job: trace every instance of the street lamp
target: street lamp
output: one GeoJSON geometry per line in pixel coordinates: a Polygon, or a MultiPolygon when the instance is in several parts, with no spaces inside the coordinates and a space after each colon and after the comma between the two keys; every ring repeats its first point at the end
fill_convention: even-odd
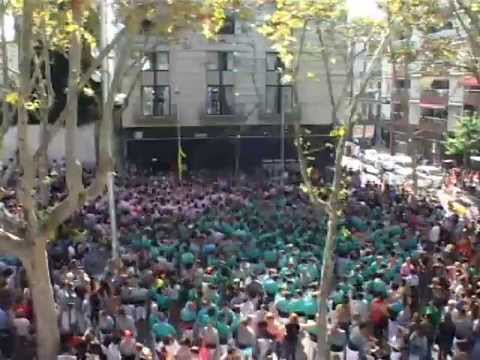
{"type": "MultiPolygon", "coordinates": [[[[181,122],[180,111],[180,107],[177,100],[177,159],[178,175],[179,183],[182,184],[183,174],[183,163],[182,159],[183,155],[182,147],[181,134],[181,125],[180,120],[181,122]]],[[[179,97],[181,93],[179,89],[177,88],[174,92],[177,98],[178,97],[179,97]]]]}

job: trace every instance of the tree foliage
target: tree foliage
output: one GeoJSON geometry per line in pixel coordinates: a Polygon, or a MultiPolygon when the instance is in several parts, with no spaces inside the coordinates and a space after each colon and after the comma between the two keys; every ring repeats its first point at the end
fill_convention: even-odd
{"type": "Polygon", "coordinates": [[[446,147],[448,155],[453,155],[467,157],[480,153],[480,116],[477,115],[463,118],[458,122],[454,133],[447,138],[446,147]]]}

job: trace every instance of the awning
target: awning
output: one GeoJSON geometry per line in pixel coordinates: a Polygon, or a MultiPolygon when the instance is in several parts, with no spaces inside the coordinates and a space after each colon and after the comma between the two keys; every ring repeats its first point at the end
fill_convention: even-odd
{"type": "Polygon", "coordinates": [[[468,76],[466,77],[465,77],[462,83],[464,86],[469,87],[480,86],[480,84],[477,78],[473,76],[468,76]]]}
{"type": "Polygon", "coordinates": [[[441,110],[446,109],[446,105],[437,104],[425,103],[421,103],[419,104],[421,108],[437,110],[441,110]]]}

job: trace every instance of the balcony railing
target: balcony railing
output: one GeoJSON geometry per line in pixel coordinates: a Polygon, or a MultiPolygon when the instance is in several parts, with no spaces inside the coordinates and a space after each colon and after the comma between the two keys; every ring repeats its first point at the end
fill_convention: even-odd
{"type": "MultiPolygon", "coordinates": [[[[282,116],[282,114],[278,112],[267,112],[265,108],[261,108],[259,112],[259,119],[260,121],[271,122],[281,122],[282,116]]],[[[301,119],[301,111],[300,107],[295,107],[285,112],[285,121],[288,122],[293,122],[301,119]]]]}
{"type": "Polygon", "coordinates": [[[142,108],[140,107],[133,116],[122,120],[123,127],[151,127],[171,125],[176,124],[178,120],[178,110],[176,104],[171,104],[169,110],[169,114],[159,115],[144,115],[142,112],[142,108]]]}
{"type": "Polygon", "coordinates": [[[204,108],[200,110],[199,115],[200,120],[204,122],[212,123],[219,122],[223,123],[228,122],[242,122],[247,120],[247,115],[246,110],[244,104],[235,104],[230,111],[223,113],[213,113],[208,111],[208,106],[206,103],[204,108]]]}
{"type": "Polygon", "coordinates": [[[449,95],[449,90],[447,89],[426,89],[428,90],[423,90],[421,96],[421,102],[424,103],[439,105],[443,105],[447,106],[448,105],[449,95]]]}
{"type": "Polygon", "coordinates": [[[467,105],[477,108],[480,108],[480,90],[467,90],[465,91],[464,104],[467,105]]]}
{"type": "Polygon", "coordinates": [[[447,124],[447,119],[445,118],[430,116],[421,116],[419,125],[422,130],[433,132],[438,134],[442,134],[446,130],[447,124]]]}
{"type": "Polygon", "coordinates": [[[421,118],[421,120],[436,121],[447,121],[448,119],[444,117],[438,116],[426,115],[422,115],[421,118]]]}

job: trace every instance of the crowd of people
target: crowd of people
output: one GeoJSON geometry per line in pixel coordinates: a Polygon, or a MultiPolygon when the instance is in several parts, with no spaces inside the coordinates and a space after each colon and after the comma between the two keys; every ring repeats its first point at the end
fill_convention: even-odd
{"type": "MultiPolygon", "coordinates": [[[[101,359],[113,360],[128,359],[316,359],[318,293],[324,243],[327,232],[327,218],[314,211],[306,195],[293,185],[281,187],[263,179],[244,178],[233,183],[223,178],[187,177],[180,185],[175,177],[147,174],[131,168],[128,175],[117,179],[116,190],[120,253],[119,259],[106,261],[110,239],[108,202],[102,199],[87,205],[59,231],[48,252],[61,336],[61,360],[101,359]]],[[[463,218],[449,212],[433,197],[413,197],[399,188],[360,182],[358,174],[350,172],[351,188],[338,226],[334,282],[331,286],[328,313],[328,345],[335,359],[387,359],[430,360],[434,355],[443,360],[480,359],[480,285],[479,220],[463,218]]],[[[1,288],[15,295],[0,310],[0,342],[5,356],[11,356],[34,340],[35,326],[31,299],[22,268],[11,259],[3,258],[1,288]]],[[[60,183],[52,185],[60,198],[65,190],[60,183]]]]}

